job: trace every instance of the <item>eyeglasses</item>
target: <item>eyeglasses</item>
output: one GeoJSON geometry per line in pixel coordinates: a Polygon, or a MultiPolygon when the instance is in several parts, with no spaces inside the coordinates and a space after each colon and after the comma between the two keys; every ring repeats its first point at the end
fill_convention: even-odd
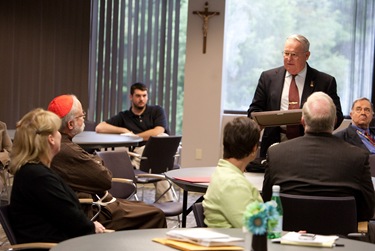
{"type": "Polygon", "coordinates": [[[356,112],[354,113],[360,114],[362,111],[363,109],[364,113],[368,114],[372,113],[371,109],[369,108],[356,107],[354,111],[356,112]]]}
{"type": "Polygon", "coordinates": [[[302,52],[296,53],[298,52],[293,52],[283,51],[282,53],[283,57],[290,57],[294,59],[298,58],[300,54],[304,53],[306,52],[302,52]]]}
{"type": "Polygon", "coordinates": [[[85,119],[86,115],[86,112],[83,112],[83,115],[76,116],[75,119],[77,119],[81,118],[85,119]]]}

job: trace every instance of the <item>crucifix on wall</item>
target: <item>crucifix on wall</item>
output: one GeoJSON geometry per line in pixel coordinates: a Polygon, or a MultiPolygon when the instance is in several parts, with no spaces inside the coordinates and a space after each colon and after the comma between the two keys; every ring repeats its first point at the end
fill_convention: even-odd
{"type": "Polygon", "coordinates": [[[207,53],[206,52],[207,37],[208,31],[208,24],[209,18],[220,14],[220,12],[212,12],[208,11],[208,2],[205,2],[205,6],[204,11],[193,11],[194,16],[195,15],[197,15],[201,18],[202,18],[203,23],[202,27],[203,35],[203,54],[207,53]]]}

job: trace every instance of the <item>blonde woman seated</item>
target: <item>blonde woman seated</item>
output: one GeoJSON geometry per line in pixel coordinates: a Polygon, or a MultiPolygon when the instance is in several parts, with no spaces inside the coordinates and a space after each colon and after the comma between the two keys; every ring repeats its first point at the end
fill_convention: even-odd
{"type": "Polygon", "coordinates": [[[10,220],[16,238],[19,243],[32,242],[60,242],[67,239],[88,234],[99,233],[104,232],[105,228],[99,222],[91,222],[86,216],[82,210],[76,195],[71,189],[55,172],[50,169],[50,164],[54,156],[59,152],[60,148],[61,135],[58,131],[61,125],[61,120],[56,114],[40,109],[36,109],[26,114],[19,122],[18,121],[11,155],[10,172],[15,175],[14,178],[10,204],[10,220]]]}
{"type": "Polygon", "coordinates": [[[248,117],[239,117],[225,125],[224,129],[223,142],[224,150],[223,159],[219,160],[217,168],[211,177],[211,181],[204,197],[203,205],[205,218],[204,223],[211,228],[240,228],[243,226],[242,219],[246,206],[253,201],[263,202],[259,192],[247,179],[243,174],[248,163],[254,159],[257,151],[260,134],[260,130],[257,124],[248,117]]]}

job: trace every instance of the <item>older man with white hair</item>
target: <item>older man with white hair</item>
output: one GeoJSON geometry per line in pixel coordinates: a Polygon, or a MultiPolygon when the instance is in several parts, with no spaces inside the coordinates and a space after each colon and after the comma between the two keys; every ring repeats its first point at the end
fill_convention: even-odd
{"type": "MultiPolygon", "coordinates": [[[[73,137],[83,131],[85,114],[81,104],[75,95],[62,95],[53,99],[47,109],[57,114],[62,120],[62,124],[60,131],[62,136],[61,143],[61,150],[54,158],[51,164],[51,169],[55,170],[81,198],[91,198],[97,201],[97,196],[101,198],[106,205],[102,207],[101,212],[97,219],[101,223],[108,229],[119,230],[150,228],[162,228],[167,226],[164,212],[154,206],[139,202],[113,198],[110,193],[105,192],[111,188],[112,174],[103,164],[101,159],[97,156],[88,153],[78,145],[71,141],[73,137]]],[[[84,209],[90,216],[94,214],[93,209],[89,206],[84,209]]]]}
{"type": "Polygon", "coordinates": [[[350,144],[332,135],[336,119],[336,108],[331,98],[326,94],[322,92],[316,92],[311,94],[303,106],[301,123],[304,127],[305,135],[270,147],[268,150],[267,161],[263,186],[262,195],[265,202],[271,199],[272,185],[279,185],[282,193],[298,194],[303,195],[336,196],[354,196],[357,204],[357,221],[367,221],[372,218],[374,213],[375,199],[374,189],[370,174],[369,161],[369,153],[364,150],[350,144]]]}

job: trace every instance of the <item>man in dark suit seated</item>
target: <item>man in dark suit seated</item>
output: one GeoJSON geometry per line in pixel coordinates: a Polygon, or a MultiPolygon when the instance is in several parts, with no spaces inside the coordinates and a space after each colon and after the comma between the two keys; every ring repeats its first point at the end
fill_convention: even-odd
{"type": "Polygon", "coordinates": [[[295,194],[325,196],[355,196],[357,207],[357,221],[368,221],[374,215],[375,199],[374,188],[371,178],[369,164],[369,156],[368,152],[352,145],[332,135],[336,118],[336,108],[331,98],[326,94],[322,92],[314,92],[307,100],[303,106],[301,122],[305,130],[305,135],[291,140],[286,141],[270,147],[268,150],[266,167],[262,193],[264,201],[270,200],[273,185],[280,185],[282,193],[295,194]]]}
{"type": "Polygon", "coordinates": [[[375,128],[369,126],[373,118],[373,106],[369,99],[363,97],[358,99],[353,102],[350,114],[351,120],[352,118],[352,123],[345,129],[335,133],[334,135],[342,139],[351,144],[359,147],[367,151],[371,154],[375,154],[375,139],[374,141],[375,133],[375,128]]]}

